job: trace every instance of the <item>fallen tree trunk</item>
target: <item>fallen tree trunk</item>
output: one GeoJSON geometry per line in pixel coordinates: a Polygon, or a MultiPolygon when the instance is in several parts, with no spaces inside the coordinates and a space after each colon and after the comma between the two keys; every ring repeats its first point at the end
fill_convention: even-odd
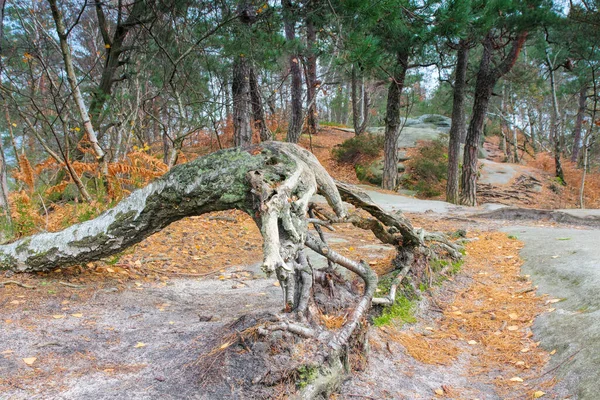
{"type": "Polygon", "coordinates": [[[257,222],[265,239],[265,268],[273,272],[286,255],[276,254],[276,247],[282,244],[278,235],[278,222],[283,225],[291,244],[303,245],[306,233],[302,223],[306,224],[304,215],[310,198],[318,189],[328,200],[337,214],[343,218],[345,210],[333,181],[312,154],[294,145],[279,143],[267,143],[244,150],[236,149],[220,151],[179,166],[149,185],[134,192],[115,207],[107,211],[95,219],[72,226],[60,232],[34,235],[0,247],[0,269],[21,272],[45,271],[64,266],[98,260],[121,251],[182,218],[226,209],[239,209],[251,215],[257,222]]]}

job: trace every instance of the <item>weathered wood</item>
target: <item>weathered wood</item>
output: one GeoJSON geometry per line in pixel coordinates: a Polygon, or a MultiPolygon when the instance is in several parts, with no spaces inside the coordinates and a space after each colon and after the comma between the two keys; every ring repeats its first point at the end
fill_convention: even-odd
{"type": "MultiPolygon", "coordinates": [[[[263,230],[267,228],[265,222],[276,229],[268,234],[274,240],[279,241],[278,221],[289,217],[290,213],[300,214],[308,202],[307,195],[319,190],[330,202],[338,215],[345,216],[345,211],[333,181],[311,153],[292,144],[276,143],[265,143],[245,150],[237,149],[223,150],[178,166],[162,177],[146,187],[134,192],[115,207],[93,220],[72,226],[60,232],[38,234],[0,247],[0,269],[22,272],[44,271],[63,266],[97,260],[121,251],[182,218],[227,209],[239,209],[251,215],[263,230]],[[288,205],[279,210],[263,208],[273,205],[267,202],[260,203],[262,193],[256,193],[248,176],[250,171],[260,175],[263,183],[270,188],[269,198],[261,199],[271,201],[277,198],[288,205]],[[288,198],[297,200],[288,202],[288,198]]],[[[265,261],[280,251],[273,243],[265,242],[265,261]]],[[[291,241],[302,244],[304,237],[300,236],[291,241]]],[[[268,269],[274,269],[275,265],[269,265],[268,269]]]]}

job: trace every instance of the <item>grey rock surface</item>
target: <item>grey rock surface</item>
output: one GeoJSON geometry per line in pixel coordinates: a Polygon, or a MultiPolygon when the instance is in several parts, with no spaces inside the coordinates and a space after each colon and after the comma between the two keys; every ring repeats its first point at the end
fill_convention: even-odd
{"type": "Polygon", "coordinates": [[[521,253],[525,263],[522,268],[524,274],[529,274],[534,284],[539,286],[539,293],[548,294],[549,299],[561,299],[556,303],[549,302],[548,307],[557,310],[544,313],[536,319],[533,330],[541,345],[549,351],[556,350],[548,369],[555,368],[560,380],[559,385],[564,387],[568,393],[579,399],[587,399],[592,400],[600,398],[600,230],[585,230],[565,228],[525,227],[516,226],[504,229],[524,241],[525,245],[521,253]]]}

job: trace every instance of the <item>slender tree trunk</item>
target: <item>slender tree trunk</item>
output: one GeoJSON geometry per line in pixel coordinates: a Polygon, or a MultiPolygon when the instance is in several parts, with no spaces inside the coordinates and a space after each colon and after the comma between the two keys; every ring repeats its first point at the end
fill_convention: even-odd
{"type": "Polygon", "coordinates": [[[56,0],[48,0],[54,20],[67,75],[67,79],[78,111],[82,120],[84,130],[87,135],[90,142],[106,184],[110,193],[108,167],[104,151],[99,145],[96,133],[92,125],[89,114],[79,87],[73,66],[71,50],[67,40],[68,36],[62,15],[58,8],[56,0]]]}
{"type": "Polygon", "coordinates": [[[356,70],[357,66],[353,66],[351,74],[351,91],[352,113],[353,128],[356,136],[363,134],[366,130],[368,123],[370,104],[370,99],[368,91],[364,82],[364,78],[360,77],[360,86],[359,83],[359,78],[356,70]],[[362,99],[359,99],[358,90],[359,92],[359,85],[362,93],[362,99]]]}
{"type": "Polygon", "coordinates": [[[518,57],[527,37],[527,32],[522,32],[514,41],[508,53],[496,68],[492,69],[491,62],[494,45],[491,33],[486,36],[483,45],[483,52],[476,81],[474,102],[472,116],[469,124],[465,145],[460,198],[461,204],[472,206],[478,205],[476,200],[478,155],[479,145],[490,98],[494,87],[497,81],[512,68],[518,57]]]}
{"type": "Polygon", "coordinates": [[[555,175],[563,185],[566,185],[560,157],[561,157],[560,135],[559,133],[560,115],[556,93],[556,89],[554,69],[553,63],[552,63],[548,54],[546,54],[546,63],[549,70],[551,92],[552,106],[551,119],[550,134],[553,144],[555,164],[555,175]]]}
{"type": "Polygon", "coordinates": [[[233,106],[234,146],[239,147],[248,146],[252,144],[252,133],[250,117],[250,106],[251,100],[250,96],[249,69],[248,61],[244,56],[240,56],[235,59],[233,66],[232,88],[233,106]]]}
{"type": "Polygon", "coordinates": [[[232,98],[230,89],[231,89],[228,76],[225,76],[223,80],[223,88],[224,86],[223,95],[223,99],[225,106],[225,121],[228,121],[229,118],[232,117],[233,112],[232,109],[232,98]]]}
{"type": "Polygon", "coordinates": [[[596,73],[594,69],[591,70],[592,75],[593,89],[593,105],[591,119],[589,128],[587,133],[583,139],[583,170],[581,182],[580,187],[580,208],[585,208],[585,183],[589,159],[589,150],[593,136],[596,118],[598,103],[598,89],[595,77],[596,77],[596,73]]]}
{"type": "MultiPolygon", "coordinates": [[[[119,14],[119,22],[112,37],[109,34],[108,27],[103,8],[103,2],[99,0],[95,0],[95,4],[96,14],[100,31],[105,47],[106,54],[104,66],[99,83],[93,94],[89,109],[90,118],[92,125],[96,131],[99,131],[102,109],[111,95],[113,86],[117,80],[115,77],[119,68],[123,65],[122,59],[122,55],[124,51],[123,45],[131,29],[135,28],[142,21],[142,16],[148,7],[146,1],[135,1],[126,19],[122,22],[119,14]]],[[[122,8],[118,8],[117,12],[122,14],[122,8]]]]}
{"type": "Polygon", "coordinates": [[[530,129],[531,143],[531,144],[534,154],[537,152],[536,134],[535,129],[536,131],[536,124],[535,117],[533,113],[532,108],[528,106],[528,120],[530,129]]]}
{"type": "Polygon", "coordinates": [[[371,104],[371,99],[368,86],[365,82],[365,78],[363,76],[362,88],[363,96],[362,109],[362,113],[363,117],[362,122],[359,129],[363,134],[365,132],[368,126],[371,104]]]}
{"type": "Polygon", "coordinates": [[[583,151],[583,155],[582,159],[583,163],[582,176],[580,186],[579,196],[580,204],[580,208],[583,209],[585,208],[585,184],[587,171],[588,167],[589,151],[589,142],[593,128],[594,124],[592,123],[589,128],[589,134],[584,138],[583,151]]]}
{"type": "MultiPolygon", "coordinates": [[[[302,105],[302,77],[298,53],[294,53],[289,56],[289,60],[291,77],[291,110],[286,141],[293,143],[298,143],[301,133],[303,116],[302,105]]],[[[290,43],[294,42],[296,38],[296,33],[293,5],[291,0],[282,0],[284,27],[286,39],[290,43]]]]}
{"type": "Polygon", "coordinates": [[[585,114],[586,110],[587,92],[588,88],[587,85],[583,85],[580,91],[579,95],[578,110],[574,127],[573,132],[573,148],[571,156],[571,162],[577,162],[581,146],[581,137],[583,121],[585,114]]]}
{"type": "Polygon", "coordinates": [[[316,11],[313,9],[314,1],[309,1],[307,4],[306,31],[306,37],[308,54],[306,60],[307,65],[306,78],[307,94],[306,98],[307,108],[307,126],[309,134],[314,135],[318,133],[318,123],[317,104],[315,96],[317,95],[317,68],[316,29],[314,23],[312,14],[316,11]]]}
{"type": "Polygon", "coordinates": [[[363,131],[360,131],[360,122],[361,114],[359,109],[359,105],[358,86],[359,86],[357,73],[356,72],[357,67],[353,64],[351,71],[351,85],[352,117],[355,134],[357,136],[361,135],[363,131]]]}
{"type": "MultiPolygon", "coordinates": [[[[12,230],[12,222],[10,210],[8,182],[7,181],[7,171],[6,160],[4,151],[2,135],[0,133],[0,223],[3,223],[8,226],[9,230],[12,230]]],[[[4,36],[4,30],[3,30],[6,0],[0,0],[0,57],[4,55],[2,47],[4,36]]],[[[4,99],[4,106],[6,114],[6,122],[12,138],[12,126],[10,126],[10,121],[7,108],[6,99],[4,99]]],[[[0,77],[4,71],[1,58],[0,59],[0,77]]],[[[3,233],[0,228],[0,241],[3,241],[3,233]]],[[[17,155],[16,148],[15,149],[15,155],[17,155]]]]}
{"type": "Polygon", "coordinates": [[[457,62],[455,70],[455,75],[453,99],[452,120],[449,135],[448,164],[448,177],[446,191],[446,201],[457,205],[459,201],[459,163],[461,139],[466,131],[465,120],[465,95],[469,48],[467,43],[461,39],[457,53],[457,62]]]}
{"type": "Polygon", "coordinates": [[[272,136],[267,126],[265,116],[263,104],[261,95],[254,67],[250,67],[249,72],[250,93],[252,106],[254,125],[259,134],[260,140],[265,141],[271,140],[272,136]]]}
{"type": "Polygon", "coordinates": [[[408,53],[399,53],[397,56],[396,72],[392,78],[388,91],[385,121],[384,158],[384,163],[382,187],[389,190],[395,190],[398,182],[398,145],[400,122],[400,105],[401,97],[408,65],[408,53]]]}
{"type": "MultiPolygon", "coordinates": [[[[0,223],[3,219],[6,225],[10,227],[12,223],[10,211],[9,200],[8,196],[9,192],[7,180],[7,174],[6,161],[4,153],[4,148],[2,143],[2,139],[0,136],[0,223]]],[[[2,231],[0,228],[0,239],[2,239],[2,231]]]]}

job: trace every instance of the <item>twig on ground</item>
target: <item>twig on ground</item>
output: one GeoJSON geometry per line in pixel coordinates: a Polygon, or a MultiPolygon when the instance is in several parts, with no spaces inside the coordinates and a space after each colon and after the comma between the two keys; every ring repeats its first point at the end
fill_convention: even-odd
{"type": "Polygon", "coordinates": [[[553,368],[540,375],[540,378],[556,370],[561,367],[561,366],[567,362],[572,360],[583,348],[578,350],[566,358],[556,366],[553,368]]]}
{"type": "Polygon", "coordinates": [[[88,286],[83,285],[79,285],[66,282],[62,281],[57,282],[61,285],[66,286],[72,288],[80,289],[84,289],[88,286]]]}
{"type": "Polygon", "coordinates": [[[17,281],[15,281],[9,280],[11,281],[6,281],[0,282],[0,287],[2,287],[6,285],[12,284],[28,289],[36,289],[36,287],[35,286],[31,286],[17,281]]]}

